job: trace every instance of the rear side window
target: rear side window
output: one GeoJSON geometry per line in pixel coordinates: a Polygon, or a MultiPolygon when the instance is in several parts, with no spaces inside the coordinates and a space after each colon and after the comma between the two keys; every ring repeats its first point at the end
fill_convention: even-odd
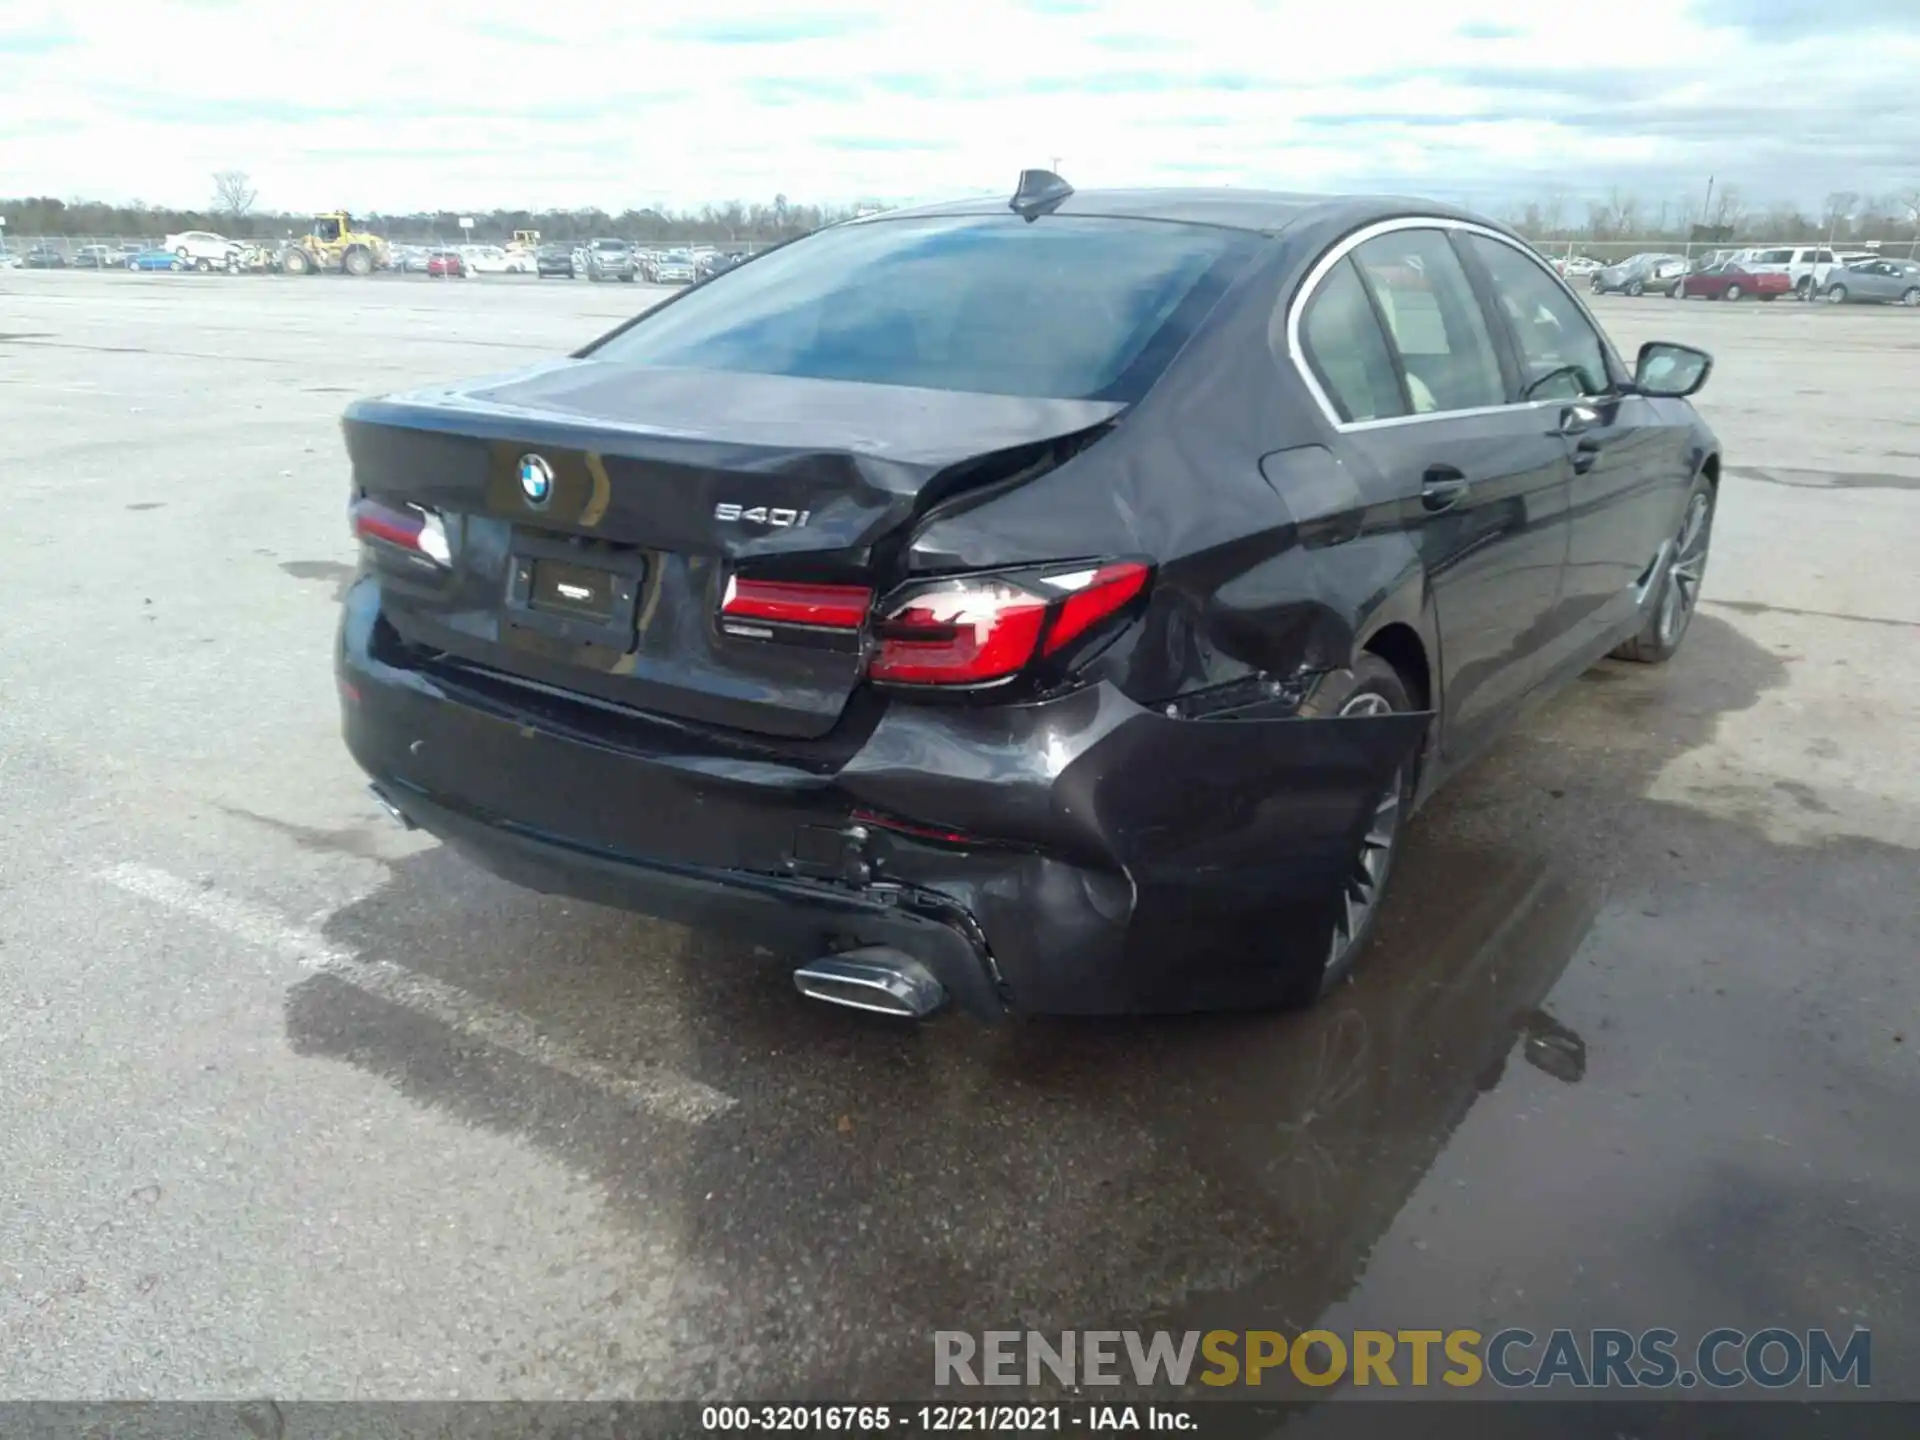
{"type": "Polygon", "coordinates": [[[1792,259],[1792,251],[1775,249],[1763,252],[1757,258],[1755,263],[1764,264],[1789,264],[1792,259]]]}
{"type": "Polygon", "coordinates": [[[595,358],[644,365],[746,372],[1045,398],[1133,401],[1144,395],[1262,241],[1250,233],[1207,226],[1052,215],[1031,224],[1010,214],[869,221],[825,230],[714,278],[590,350],[595,358]]]}
{"type": "Polygon", "coordinates": [[[1323,279],[1301,314],[1301,341],[1307,363],[1342,420],[1351,422],[1405,416],[1407,407],[1388,345],[1362,282],[1350,259],[1342,259],[1323,279]]]}
{"type": "Polygon", "coordinates": [[[1482,235],[1467,233],[1462,237],[1467,250],[1485,269],[1519,352],[1522,371],[1522,400],[1566,399],[1603,394],[1612,388],[1603,343],[1576,303],[1547,272],[1515,248],[1482,235]]]}
{"type": "Polygon", "coordinates": [[[1356,247],[1351,256],[1375,298],[1402,364],[1412,411],[1417,414],[1497,406],[1506,402],[1505,387],[1486,322],[1464,270],[1442,231],[1430,229],[1407,229],[1378,236],[1356,247]]]}

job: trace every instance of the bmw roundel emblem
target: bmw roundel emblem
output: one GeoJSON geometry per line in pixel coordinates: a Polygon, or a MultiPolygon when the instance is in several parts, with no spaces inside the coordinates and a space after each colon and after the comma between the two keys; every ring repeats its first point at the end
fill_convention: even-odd
{"type": "Polygon", "coordinates": [[[544,506],[551,497],[554,484],[554,474],[548,462],[539,454],[528,454],[521,457],[519,464],[519,483],[524,495],[529,503],[535,506],[544,506]]]}

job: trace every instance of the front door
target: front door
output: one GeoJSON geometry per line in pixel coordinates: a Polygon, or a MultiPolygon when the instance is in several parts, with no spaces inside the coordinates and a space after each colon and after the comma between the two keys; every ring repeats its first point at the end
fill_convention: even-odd
{"type": "Polygon", "coordinates": [[[1550,669],[1588,659],[1596,646],[1630,622],[1660,546],[1677,521],[1690,471],[1673,453],[1674,431],[1662,421],[1664,406],[1680,417],[1681,405],[1620,394],[1626,370],[1578,301],[1547,269],[1516,246],[1490,236],[1470,233],[1461,236],[1463,251],[1482,279],[1520,375],[1519,395],[1558,432],[1571,472],[1567,561],[1553,631],[1557,638],[1550,669]]]}

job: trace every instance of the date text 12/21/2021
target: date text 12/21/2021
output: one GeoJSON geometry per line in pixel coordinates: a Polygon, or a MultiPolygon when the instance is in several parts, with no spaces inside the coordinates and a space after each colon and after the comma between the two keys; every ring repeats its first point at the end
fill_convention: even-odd
{"type": "Polygon", "coordinates": [[[989,1434],[1124,1431],[1191,1432],[1200,1429],[1196,1415],[1180,1407],[1121,1404],[1064,1406],[943,1404],[915,1405],[811,1405],[705,1406],[701,1413],[702,1430],[716,1432],[959,1433],[989,1434]]]}

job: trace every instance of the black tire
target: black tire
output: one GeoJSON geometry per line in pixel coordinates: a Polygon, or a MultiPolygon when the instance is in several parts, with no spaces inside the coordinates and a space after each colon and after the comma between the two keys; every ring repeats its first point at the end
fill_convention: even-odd
{"type": "Polygon", "coordinates": [[[1815,291],[1813,280],[1811,276],[1803,276],[1795,283],[1794,294],[1803,301],[1807,301],[1813,298],[1815,291]]]}
{"type": "Polygon", "coordinates": [[[348,250],[342,259],[342,269],[346,274],[358,277],[369,275],[374,267],[372,256],[366,249],[356,247],[348,250]]]}
{"type": "Polygon", "coordinates": [[[1730,283],[1723,293],[1723,298],[1730,302],[1738,302],[1742,297],[1744,293],[1741,287],[1736,283],[1730,283]]]}
{"type": "Polygon", "coordinates": [[[1708,559],[1717,495],[1712,480],[1703,473],[1695,477],[1682,510],[1681,524],[1674,538],[1676,549],[1656,591],[1644,600],[1641,631],[1611,652],[1614,658],[1644,664],[1662,664],[1671,659],[1683,643],[1696,609],[1708,559]],[[1688,536],[1696,507],[1704,502],[1697,544],[1688,536]],[[1668,619],[1669,597],[1679,587],[1679,611],[1677,624],[1668,619]]]}
{"type": "Polygon", "coordinates": [[[620,276],[621,283],[631,283],[636,279],[633,273],[627,273],[620,276]]]}
{"type": "Polygon", "coordinates": [[[1637,298],[1644,293],[1644,287],[1642,282],[1636,279],[1629,282],[1624,292],[1630,297],[1637,298]]]}
{"type": "MultiPolygon", "coordinates": [[[[1398,772],[1375,802],[1375,818],[1392,814],[1388,843],[1370,847],[1364,840],[1354,862],[1356,880],[1360,878],[1366,852],[1372,847],[1382,858],[1372,873],[1372,898],[1343,947],[1337,944],[1347,920],[1338,920],[1328,951],[1318,966],[1306,968],[1292,985],[1287,1002],[1307,1006],[1321,999],[1347,979],[1372,932],[1390,889],[1393,864],[1404,836],[1418,775],[1417,757],[1398,772]]],[[[1325,686],[1301,708],[1302,718],[1333,718],[1373,699],[1384,701],[1386,710],[1402,713],[1416,708],[1406,681],[1390,663],[1371,653],[1362,653],[1352,668],[1350,686],[1325,686]]]]}
{"type": "Polygon", "coordinates": [[[1920,308],[1920,287],[1914,287],[1905,291],[1901,298],[1901,303],[1906,306],[1920,308]]]}
{"type": "Polygon", "coordinates": [[[1826,299],[1832,304],[1842,304],[1846,303],[1848,292],[1844,285],[1838,284],[1829,287],[1826,293],[1826,299]]]}
{"type": "Polygon", "coordinates": [[[1590,283],[1591,292],[1596,295],[1605,293],[1605,288],[1603,282],[1596,277],[1590,283]]]}

